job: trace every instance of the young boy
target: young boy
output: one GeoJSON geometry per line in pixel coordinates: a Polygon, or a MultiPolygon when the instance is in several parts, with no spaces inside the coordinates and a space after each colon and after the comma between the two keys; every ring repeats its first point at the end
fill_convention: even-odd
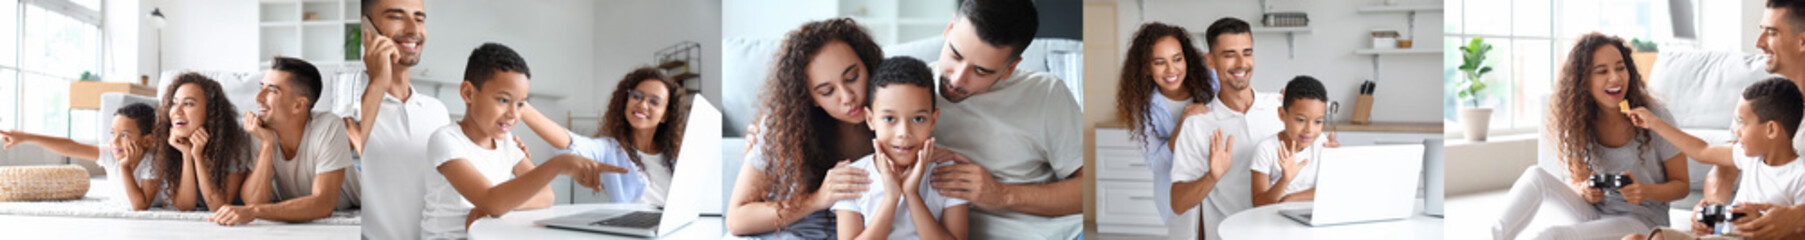
{"type": "Polygon", "coordinates": [[[519,112],[528,94],[530,73],[524,60],[512,49],[496,43],[487,43],[474,50],[469,59],[459,93],[467,108],[465,117],[456,123],[439,128],[430,137],[427,155],[435,171],[426,180],[427,191],[421,221],[422,239],[463,239],[469,224],[482,217],[498,217],[516,209],[533,209],[549,207],[555,197],[547,184],[559,174],[570,175],[577,184],[599,191],[598,180],[600,172],[626,173],[626,169],[601,163],[572,154],[557,155],[538,167],[527,157],[524,147],[519,147],[508,130],[518,122],[519,112]]]}
{"type": "MultiPolygon", "coordinates": [[[[1805,203],[1805,163],[1796,160],[1798,155],[1791,146],[1805,111],[1805,101],[1795,84],[1786,79],[1776,77],[1753,84],[1743,92],[1743,100],[1737,104],[1733,133],[1739,141],[1730,145],[1707,146],[1705,141],[1685,133],[1652,114],[1647,108],[1636,108],[1630,111],[1632,123],[1640,127],[1650,129],[1676,146],[1689,158],[1704,163],[1741,170],[1739,189],[1735,196],[1736,210],[1748,214],[1735,222],[1741,223],[1760,218],[1763,212],[1776,207],[1789,207],[1805,203]]],[[[1655,229],[1648,237],[1656,239],[1695,239],[1702,235],[1714,235],[1706,238],[1726,237],[1694,219],[1692,231],[1688,233],[1665,227],[1655,229]]],[[[1700,205],[1726,203],[1721,199],[1705,199],[1700,205]]],[[[1644,239],[1640,234],[1632,234],[1625,239],[1644,239]]],[[[1694,216],[1698,216],[1698,209],[1694,208],[1694,216]]]]}
{"type": "Polygon", "coordinates": [[[6,149],[20,143],[33,143],[58,154],[80,159],[92,160],[105,169],[109,177],[122,183],[125,194],[131,204],[133,210],[145,210],[154,205],[161,205],[168,201],[163,182],[159,180],[154,168],[155,154],[146,153],[148,149],[160,149],[164,143],[152,135],[156,120],[156,108],[149,104],[133,103],[119,109],[115,112],[106,143],[98,146],[83,144],[67,138],[40,135],[14,130],[0,130],[0,142],[5,144],[0,149],[6,149]]]}
{"type": "Polygon", "coordinates": [[[1326,90],[1320,81],[1309,76],[1296,76],[1282,91],[1282,103],[1277,113],[1284,124],[1284,130],[1275,137],[1265,139],[1256,144],[1255,156],[1251,164],[1253,203],[1256,207],[1280,202],[1299,201],[1308,201],[1313,199],[1318,164],[1310,164],[1320,151],[1326,141],[1320,137],[1326,114],[1326,90]]]}
{"type": "Polygon", "coordinates": [[[884,185],[882,189],[868,189],[859,199],[838,201],[831,207],[838,217],[838,234],[841,239],[965,239],[967,235],[968,200],[942,196],[927,185],[922,185],[927,176],[924,172],[939,165],[925,159],[933,150],[934,141],[929,138],[939,114],[931,80],[932,72],[922,61],[909,57],[893,57],[882,62],[875,70],[867,89],[868,101],[865,105],[867,124],[875,133],[873,144],[876,152],[855,162],[850,165],[865,170],[884,185]]]}

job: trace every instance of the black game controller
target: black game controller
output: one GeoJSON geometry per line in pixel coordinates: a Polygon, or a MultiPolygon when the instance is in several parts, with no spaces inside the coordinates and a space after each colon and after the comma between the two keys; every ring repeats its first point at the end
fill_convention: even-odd
{"type": "Polygon", "coordinates": [[[1634,183],[1634,180],[1627,175],[1619,174],[1593,174],[1587,179],[1588,186],[1592,188],[1609,189],[1618,189],[1634,183]]]}
{"type": "Polygon", "coordinates": [[[1744,217],[1747,213],[1735,212],[1736,206],[1732,205],[1718,204],[1708,204],[1701,207],[1697,215],[1697,221],[1702,223],[1714,230],[1713,234],[1731,234],[1734,230],[1733,221],[1744,217]]]}

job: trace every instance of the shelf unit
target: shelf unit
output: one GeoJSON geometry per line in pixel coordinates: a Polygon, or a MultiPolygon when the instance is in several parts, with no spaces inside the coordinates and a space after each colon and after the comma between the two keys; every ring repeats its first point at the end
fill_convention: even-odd
{"type": "MultiPolygon", "coordinates": [[[[1376,5],[1362,6],[1355,9],[1358,14],[1389,14],[1402,13],[1406,14],[1407,31],[1402,35],[1410,37],[1413,41],[1418,39],[1414,36],[1416,15],[1420,12],[1439,12],[1443,10],[1441,4],[1408,4],[1404,5],[1376,5]]],[[[1439,49],[1431,49],[1418,46],[1406,49],[1376,49],[1372,48],[1355,50],[1355,55],[1366,55],[1371,57],[1373,82],[1382,82],[1380,74],[1381,64],[1380,57],[1390,55],[1396,56],[1403,55],[1433,55],[1442,53],[1439,49]]]]}
{"type": "Polygon", "coordinates": [[[351,41],[360,33],[361,2],[352,0],[260,0],[258,9],[259,15],[259,66],[270,66],[269,60],[276,56],[285,56],[303,59],[321,68],[338,67],[361,66],[361,46],[351,41]]]}
{"type": "Polygon", "coordinates": [[[957,11],[958,2],[947,0],[837,0],[837,15],[850,17],[866,28],[879,45],[887,46],[918,39],[939,36],[957,11]]]}

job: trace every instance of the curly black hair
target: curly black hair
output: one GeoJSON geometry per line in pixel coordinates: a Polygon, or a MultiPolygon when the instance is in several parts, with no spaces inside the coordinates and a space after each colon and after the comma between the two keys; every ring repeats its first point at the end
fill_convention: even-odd
{"type": "MultiPolygon", "coordinates": [[[[899,56],[886,59],[874,70],[874,74],[867,86],[867,97],[864,106],[869,108],[878,89],[893,84],[903,84],[921,87],[927,89],[933,89],[932,71],[927,67],[926,63],[915,58],[907,56],[899,56]]],[[[937,101],[933,101],[935,91],[929,91],[930,108],[937,108],[937,101]]]]}
{"type": "Polygon", "coordinates": [[[123,116],[134,121],[140,132],[137,134],[146,135],[150,134],[156,125],[156,108],[148,104],[142,103],[133,103],[117,110],[114,115],[123,116]]]}
{"type": "Polygon", "coordinates": [[[1296,101],[1305,99],[1316,100],[1327,102],[1328,99],[1325,88],[1322,83],[1313,77],[1306,75],[1299,75],[1290,80],[1285,87],[1281,106],[1287,109],[1296,101]]]}
{"type": "Polygon", "coordinates": [[[1755,113],[1758,123],[1763,124],[1770,121],[1777,121],[1782,125],[1788,136],[1794,135],[1797,131],[1801,121],[1805,114],[1805,98],[1799,91],[1797,85],[1788,79],[1781,77],[1774,77],[1756,83],[1746,88],[1742,95],[1743,99],[1749,102],[1753,109],[1758,109],[1755,113]]]}
{"type": "Polygon", "coordinates": [[[532,75],[526,61],[514,50],[502,44],[490,42],[484,44],[473,50],[467,61],[467,65],[463,76],[465,81],[469,81],[474,87],[481,88],[496,72],[515,72],[523,74],[530,80],[532,75]]]}

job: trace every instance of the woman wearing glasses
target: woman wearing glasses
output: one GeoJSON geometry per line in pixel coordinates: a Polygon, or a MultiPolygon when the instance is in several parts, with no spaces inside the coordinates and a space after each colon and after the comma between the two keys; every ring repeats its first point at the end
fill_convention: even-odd
{"type": "Polygon", "coordinates": [[[522,115],[528,127],[558,150],[556,154],[572,153],[614,166],[630,166],[628,174],[605,174],[601,176],[603,187],[612,203],[639,203],[663,206],[666,199],[680,146],[685,119],[682,88],[656,68],[642,67],[630,72],[620,80],[607,105],[609,109],[599,120],[599,131],[591,138],[565,129],[528,104],[522,115]]]}

